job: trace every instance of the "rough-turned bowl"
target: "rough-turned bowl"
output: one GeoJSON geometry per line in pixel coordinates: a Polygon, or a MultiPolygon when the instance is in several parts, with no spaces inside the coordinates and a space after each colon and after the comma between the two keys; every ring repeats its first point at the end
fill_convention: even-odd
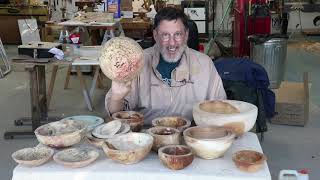
{"type": "Polygon", "coordinates": [[[37,128],[34,132],[39,142],[50,147],[59,148],[71,146],[80,142],[83,137],[85,136],[86,132],[86,126],[84,122],[73,120],[62,120],[50,123],[41,126],[37,128]]]}
{"type": "Polygon", "coordinates": [[[185,118],[176,116],[169,116],[167,117],[160,117],[153,120],[152,121],[152,125],[155,126],[159,126],[170,127],[178,129],[181,133],[182,132],[187,128],[190,127],[191,123],[191,121],[185,118]]]}
{"type": "Polygon", "coordinates": [[[175,170],[180,170],[185,168],[191,164],[194,158],[194,155],[192,151],[189,147],[182,145],[170,145],[162,147],[158,150],[158,154],[159,158],[164,165],[169,168],[175,170]]]}
{"type": "Polygon", "coordinates": [[[234,152],[233,159],[233,160],[236,165],[241,171],[250,172],[255,172],[261,169],[263,165],[266,160],[267,159],[265,155],[259,152],[250,150],[243,150],[235,153],[234,152]]]}
{"type": "Polygon", "coordinates": [[[141,113],[134,111],[121,111],[112,114],[112,118],[116,120],[119,120],[126,123],[130,125],[130,127],[131,131],[135,132],[139,132],[141,130],[144,123],[143,115],[141,113]]]}
{"type": "Polygon", "coordinates": [[[137,163],[145,158],[149,153],[152,147],[153,142],[153,138],[151,135],[144,133],[139,133],[131,132],[133,133],[129,133],[117,136],[111,139],[108,139],[105,144],[102,145],[104,151],[107,156],[108,157],[113,160],[123,164],[132,164],[137,163]]]}
{"type": "Polygon", "coordinates": [[[53,158],[56,163],[64,165],[65,167],[76,168],[83,167],[88,165],[95,161],[99,156],[99,153],[95,150],[90,148],[82,147],[78,147],[76,148],[72,148],[66,149],[57,153],[53,156],[53,158]]]}
{"type": "Polygon", "coordinates": [[[239,136],[250,130],[254,125],[256,121],[257,117],[258,110],[256,106],[247,102],[231,100],[224,100],[220,101],[206,101],[198,103],[193,107],[193,115],[196,125],[201,126],[222,126],[230,128],[235,132],[237,136],[239,136]]]}
{"type": "Polygon", "coordinates": [[[53,156],[54,152],[54,150],[50,148],[44,147],[36,147],[32,148],[27,148],[21,149],[17,151],[12,154],[12,158],[18,163],[22,165],[33,167],[34,166],[38,166],[45,163],[46,162],[53,156]]]}
{"type": "Polygon", "coordinates": [[[185,142],[188,146],[192,148],[196,155],[202,158],[207,159],[213,159],[218,158],[222,156],[232,144],[235,138],[235,134],[229,129],[222,127],[202,127],[196,126],[186,129],[183,133],[185,142]]]}
{"type": "Polygon", "coordinates": [[[179,130],[174,128],[169,127],[165,127],[157,126],[158,127],[153,127],[147,130],[147,133],[151,135],[154,139],[152,149],[157,152],[159,148],[168,145],[176,145],[180,144],[180,134],[181,134],[179,130]]]}

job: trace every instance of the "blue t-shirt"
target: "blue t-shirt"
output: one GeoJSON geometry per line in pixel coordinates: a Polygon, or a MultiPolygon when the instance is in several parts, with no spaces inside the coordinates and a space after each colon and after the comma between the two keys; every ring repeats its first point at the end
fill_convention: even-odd
{"type": "Polygon", "coordinates": [[[181,59],[176,62],[169,62],[165,61],[163,57],[162,56],[161,54],[160,57],[159,64],[158,64],[156,69],[158,70],[161,75],[163,81],[169,85],[170,87],[171,85],[171,81],[172,81],[171,77],[171,73],[179,64],[181,59]]]}

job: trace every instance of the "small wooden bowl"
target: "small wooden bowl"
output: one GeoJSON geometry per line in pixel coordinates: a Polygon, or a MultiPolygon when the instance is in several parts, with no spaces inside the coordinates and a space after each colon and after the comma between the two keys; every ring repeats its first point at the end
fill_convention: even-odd
{"type": "Polygon", "coordinates": [[[159,158],[164,165],[170,169],[176,170],[180,170],[185,168],[190,165],[193,161],[194,157],[194,155],[191,149],[191,148],[188,147],[183,145],[170,145],[162,147],[158,150],[158,154],[159,158]]]}
{"type": "Polygon", "coordinates": [[[244,150],[236,152],[233,156],[233,160],[236,165],[241,171],[250,172],[255,172],[261,169],[263,165],[266,160],[267,159],[265,155],[259,152],[250,150],[244,150]]]}
{"type": "Polygon", "coordinates": [[[164,146],[169,145],[176,145],[180,144],[180,134],[181,134],[179,130],[174,128],[168,127],[163,127],[159,126],[157,127],[153,127],[147,130],[148,134],[149,134],[154,137],[153,145],[152,149],[157,152],[158,152],[158,149],[164,146]]]}
{"type": "Polygon", "coordinates": [[[143,114],[140,113],[135,111],[121,111],[112,114],[112,118],[116,120],[119,120],[126,123],[130,125],[130,127],[131,131],[136,132],[140,132],[144,123],[143,114]]]}
{"type": "Polygon", "coordinates": [[[191,123],[191,121],[182,117],[174,116],[169,116],[167,117],[160,117],[153,120],[152,121],[152,125],[155,126],[159,126],[170,127],[178,129],[181,133],[182,132],[189,127],[190,127],[191,123]]]}

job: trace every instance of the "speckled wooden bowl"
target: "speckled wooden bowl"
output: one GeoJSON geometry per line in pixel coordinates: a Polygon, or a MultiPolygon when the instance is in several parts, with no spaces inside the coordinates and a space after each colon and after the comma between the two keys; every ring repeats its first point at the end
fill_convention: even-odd
{"type": "Polygon", "coordinates": [[[76,147],[78,148],[74,148],[66,149],[57,153],[53,156],[54,161],[59,164],[61,164],[66,167],[73,168],[78,168],[86,166],[90,164],[96,160],[99,156],[99,153],[95,150],[90,148],[82,147],[76,147]]]}
{"type": "Polygon", "coordinates": [[[44,147],[35,147],[33,148],[27,148],[21,149],[17,151],[12,154],[12,158],[18,163],[22,165],[33,167],[31,166],[38,166],[43,164],[49,160],[53,155],[54,154],[54,150],[50,148],[44,147]]]}
{"type": "Polygon", "coordinates": [[[158,152],[158,149],[164,146],[169,145],[176,145],[180,144],[180,138],[181,134],[179,130],[174,128],[169,127],[165,127],[157,126],[158,127],[153,127],[147,130],[147,133],[154,137],[153,145],[152,149],[157,152],[158,152]]]}

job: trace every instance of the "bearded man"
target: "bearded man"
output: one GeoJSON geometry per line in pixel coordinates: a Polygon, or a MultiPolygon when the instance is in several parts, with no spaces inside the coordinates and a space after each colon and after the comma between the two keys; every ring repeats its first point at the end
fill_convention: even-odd
{"type": "Polygon", "coordinates": [[[144,50],[144,58],[145,64],[139,76],[131,82],[121,83],[113,81],[110,91],[106,94],[105,105],[106,109],[109,116],[113,113],[124,110],[133,110],[138,111],[144,114],[145,124],[151,124],[152,120],[158,117],[169,116],[181,116],[192,121],[192,109],[195,104],[201,101],[208,100],[217,100],[226,99],[226,94],[223,87],[222,81],[214,66],[211,59],[206,55],[187,47],[188,33],[188,17],[180,10],[172,7],[168,7],[160,10],[155,17],[153,34],[156,44],[152,47],[144,50]]]}

